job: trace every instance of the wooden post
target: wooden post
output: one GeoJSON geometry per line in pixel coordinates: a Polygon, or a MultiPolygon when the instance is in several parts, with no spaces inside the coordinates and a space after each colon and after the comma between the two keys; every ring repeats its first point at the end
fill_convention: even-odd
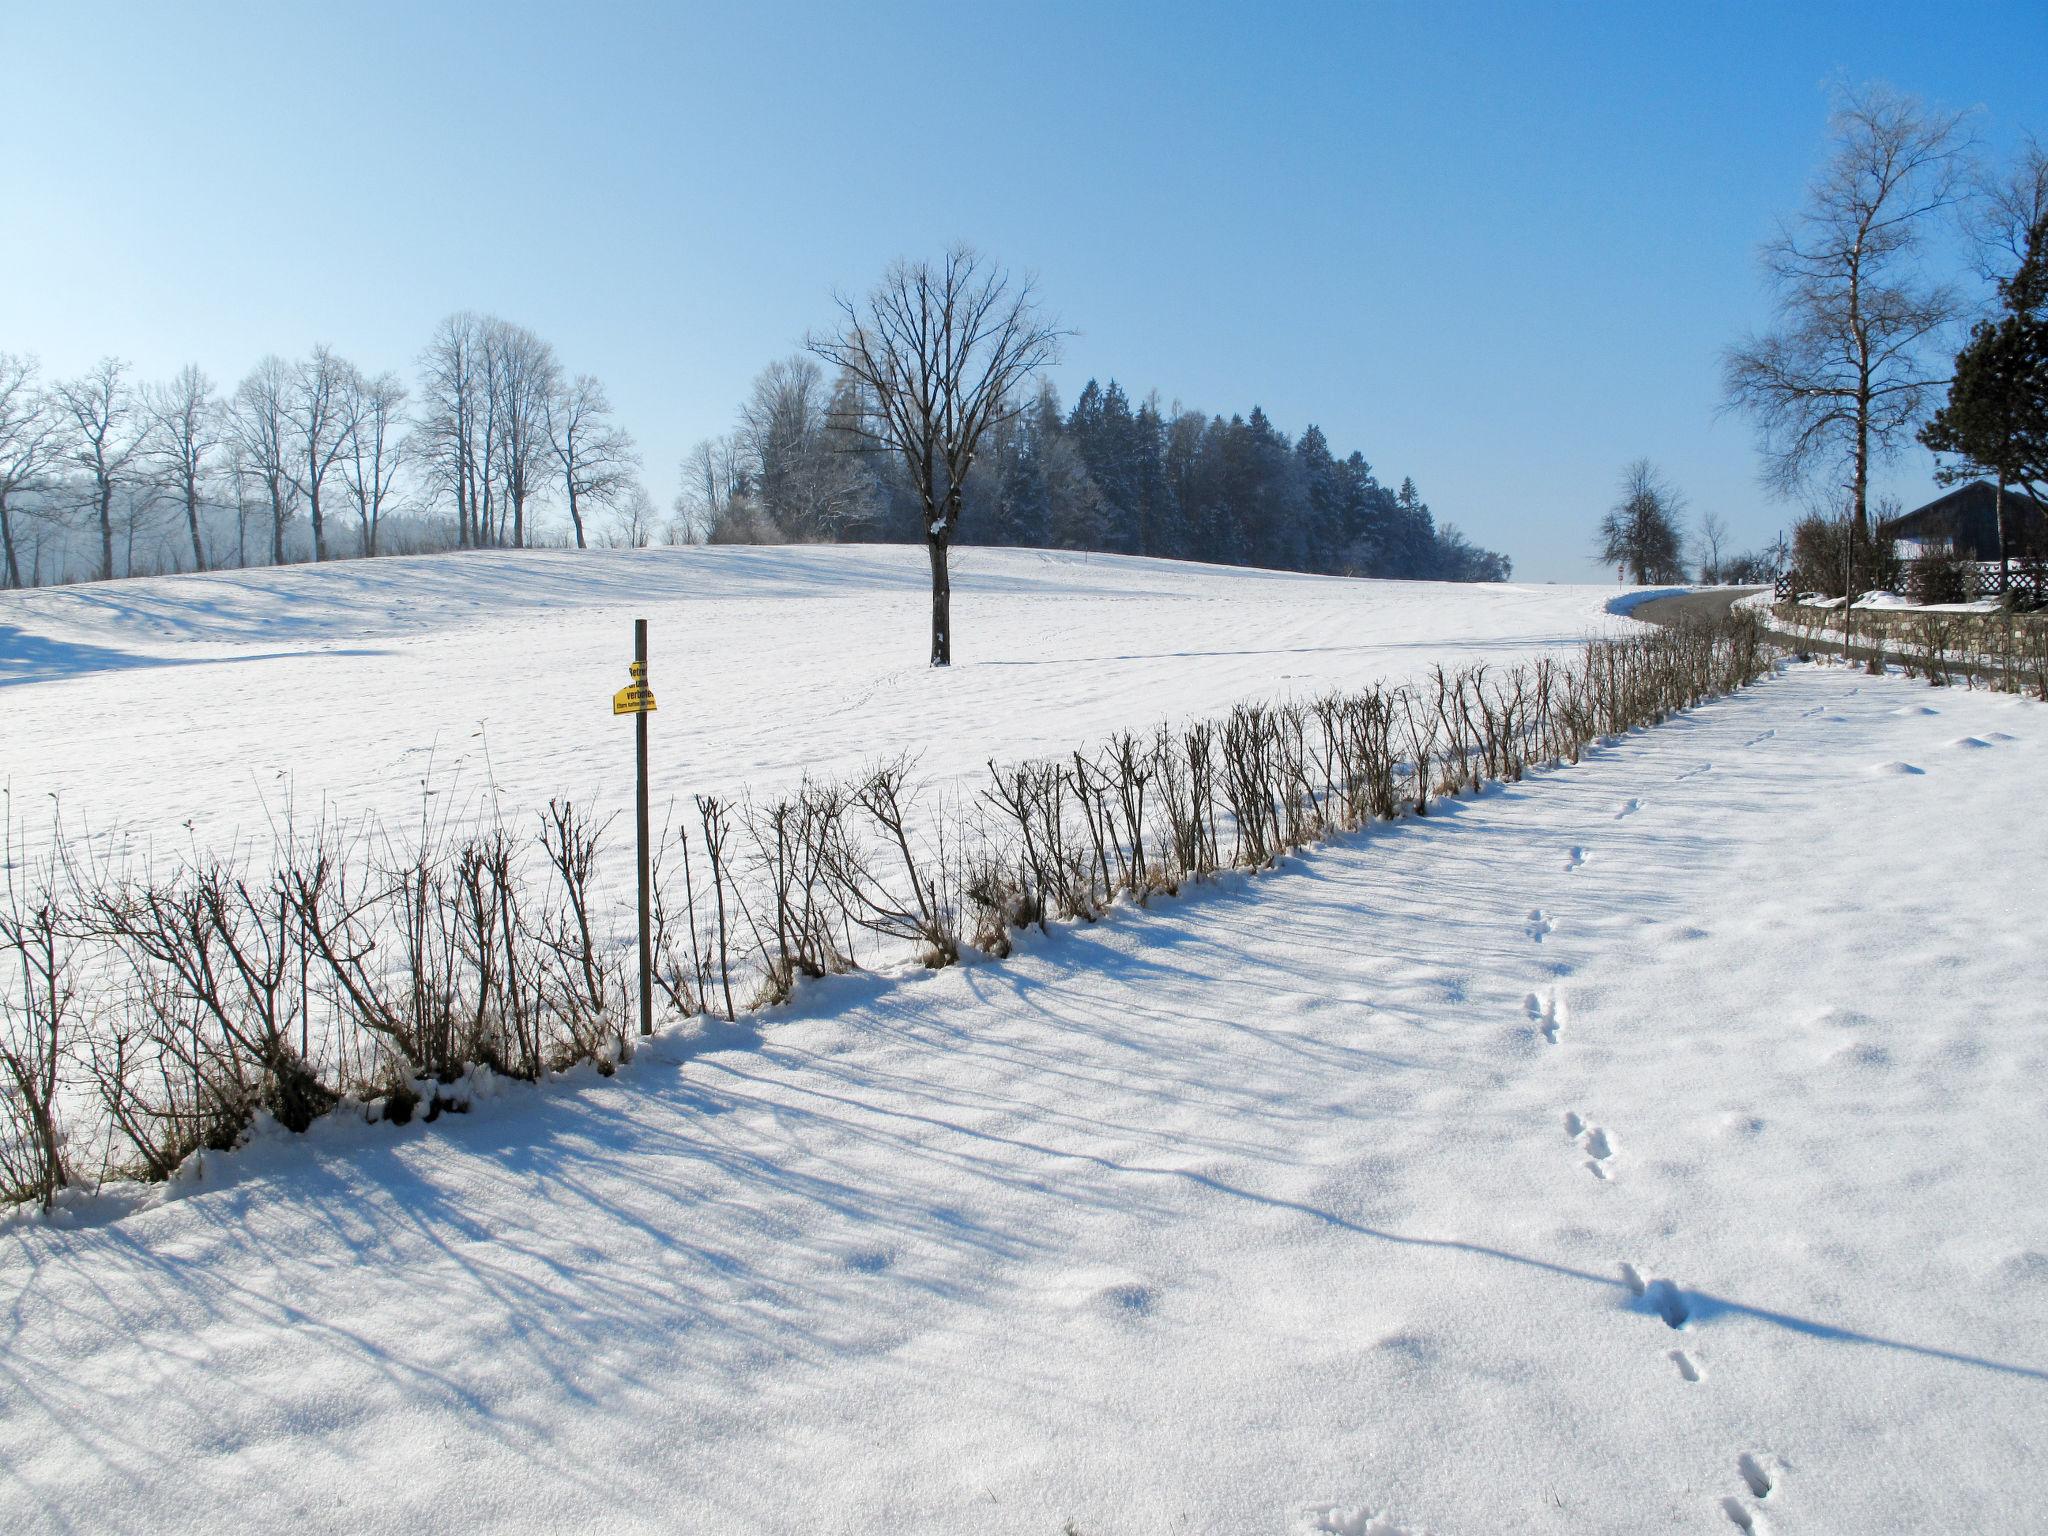
{"type": "MultiPolygon", "coordinates": [[[[648,712],[643,709],[636,714],[636,756],[637,778],[636,801],[638,856],[638,929],[640,1030],[642,1037],[652,1033],[651,876],[648,751],[648,712]]],[[[647,620],[635,619],[633,681],[645,686],[647,674],[647,620]]]]}

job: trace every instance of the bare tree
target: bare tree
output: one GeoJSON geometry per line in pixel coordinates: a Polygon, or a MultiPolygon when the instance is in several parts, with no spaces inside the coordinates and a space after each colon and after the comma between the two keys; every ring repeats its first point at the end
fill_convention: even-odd
{"type": "Polygon", "coordinates": [[[227,411],[227,477],[234,499],[236,518],[236,562],[238,569],[249,566],[248,526],[256,505],[253,494],[261,485],[261,477],[256,471],[247,446],[239,433],[237,415],[232,404],[227,411]]]}
{"type": "Polygon", "coordinates": [[[1760,258],[1777,303],[1778,327],[1728,348],[1723,361],[1725,407],[1749,413],[1759,427],[1766,483],[1783,494],[1816,481],[1847,488],[1858,527],[1867,534],[1870,470],[1906,445],[1947,373],[1945,349],[1930,345],[1960,314],[1961,300],[1952,286],[1928,282],[1919,271],[1923,244],[1935,216],[1951,208],[1963,192],[1966,142],[1961,114],[1936,112],[1883,86],[1844,94],[1831,118],[1835,149],[1798,219],[1764,247],[1760,258]]]}
{"type": "Polygon", "coordinates": [[[425,468],[430,485],[455,500],[458,544],[464,548],[484,542],[488,518],[489,477],[485,470],[488,453],[488,390],[485,320],[472,312],[460,312],[441,321],[419,361],[421,418],[410,440],[412,456],[425,468]]]}
{"type": "Polygon", "coordinates": [[[287,399],[292,436],[292,481],[307,503],[315,562],[327,558],[322,496],[326,480],[349,443],[347,404],[356,370],[324,345],[316,345],[310,357],[294,367],[287,399]]]}
{"type": "Polygon", "coordinates": [[[56,422],[48,398],[36,389],[37,362],[31,357],[0,353],[0,556],[4,556],[5,584],[12,587],[24,586],[10,499],[18,493],[39,490],[59,448],[56,422]]]}
{"type": "Polygon", "coordinates": [[[1977,250],[1979,275],[1991,283],[2011,278],[2025,259],[2031,230],[2048,215],[2048,148],[2029,135],[2011,165],[2001,170],[1981,167],[1973,179],[1972,197],[1964,224],[1977,250]]]}
{"type": "Polygon", "coordinates": [[[1654,582],[1674,582],[1684,580],[1682,542],[1678,523],[1684,509],[1684,499],[1647,459],[1637,459],[1624,468],[1620,499],[1599,524],[1600,555],[1606,562],[1630,568],[1638,585],[1654,582]]]}
{"type": "Polygon", "coordinates": [[[1031,278],[1017,279],[964,244],[954,246],[938,263],[897,261],[863,303],[840,297],[841,322],[832,332],[808,336],[807,349],[854,376],[871,393],[880,415],[857,428],[869,447],[893,451],[900,457],[920,500],[932,578],[931,666],[951,664],[949,550],[957,531],[963,489],[985,431],[1026,408],[1023,385],[1031,374],[1057,360],[1064,331],[1040,311],[1031,278]]]}
{"type": "Polygon", "coordinates": [[[610,507],[637,484],[633,477],[640,461],[630,436],[610,420],[611,407],[601,382],[589,375],[581,375],[552,393],[548,401],[547,437],[562,483],[578,549],[587,547],[585,509],[610,507]]]}
{"type": "Polygon", "coordinates": [[[835,446],[837,417],[857,418],[857,413],[836,405],[819,365],[802,355],[771,363],[755,380],[741,411],[735,442],[749,468],[751,485],[763,516],[782,538],[798,541],[835,538],[859,500],[861,488],[855,466],[835,446]]]}
{"type": "Polygon", "coordinates": [[[386,372],[368,380],[352,368],[345,382],[344,413],[346,439],[340,463],[343,480],[358,513],[360,551],[367,556],[376,556],[379,523],[404,459],[406,440],[401,433],[407,391],[394,373],[386,372]]]}
{"type": "Polygon", "coordinates": [[[225,409],[210,378],[195,365],[187,365],[167,384],[144,389],[144,407],[150,422],[149,455],[160,483],[176,498],[184,510],[195,570],[205,570],[208,562],[202,539],[201,514],[207,481],[227,433],[225,409]]]}
{"type": "Polygon", "coordinates": [[[504,491],[503,506],[510,520],[510,537],[513,547],[524,547],[527,541],[527,508],[542,482],[553,451],[548,426],[550,404],[559,387],[559,366],[551,346],[525,327],[493,318],[486,326],[490,404],[491,453],[504,491]]]}
{"type": "Polygon", "coordinates": [[[114,573],[113,505],[117,488],[127,480],[129,469],[144,446],[146,424],[126,379],[127,363],[108,356],[79,378],[58,383],[52,390],[65,431],[64,456],[86,473],[90,508],[95,514],[101,538],[100,578],[110,580],[114,573]]]}
{"type": "Polygon", "coordinates": [[[614,499],[612,525],[602,541],[609,547],[646,548],[653,540],[657,509],[651,496],[636,479],[628,483],[622,495],[614,499]]]}
{"type": "Polygon", "coordinates": [[[679,465],[681,487],[674,503],[675,516],[688,542],[712,542],[734,505],[745,494],[745,475],[739,466],[740,453],[731,437],[698,440],[679,465]]]}
{"type": "Polygon", "coordinates": [[[1713,584],[1722,580],[1723,554],[1727,539],[1728,529],[1725,519],[1715,511],[1703,511],[1698,520],[1698,537],[1702,555],[1701,579],[1704,583],[1713,584]]]}
{"type": "Polygon", "coordinates": [[[230,422],[241,473],[262,487],[270,514],[272,564],[286,562],[285,532],[296,507],[297,491],[291,404],[293,370],[283,359],[271,354],[262,359],[237,388],[232,404],[230,422]]]}

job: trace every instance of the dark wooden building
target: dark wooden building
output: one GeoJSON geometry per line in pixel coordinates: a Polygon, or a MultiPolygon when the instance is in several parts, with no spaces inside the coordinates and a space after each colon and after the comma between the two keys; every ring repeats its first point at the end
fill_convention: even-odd
{"type": "MultiPolygon", "coordinates": [[[[1945,550],[1967,561],[1994,562],[2000,559],[1996,490],[1988,481],[1974,480],[1915,510],[1878,524],[1878,536],[1895,540],[1902,556],[1910,558],[1945,550]]],[[[2002,498],[2008,555],[2018,558],[2048,556],[2048,506],[2010,487],[2002,498]]]]}

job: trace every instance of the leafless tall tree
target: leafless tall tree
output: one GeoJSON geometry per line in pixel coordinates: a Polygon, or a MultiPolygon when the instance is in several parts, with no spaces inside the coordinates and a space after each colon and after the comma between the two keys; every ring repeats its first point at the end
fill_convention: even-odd
{"type": "Polygon", "coordinates": [[[1725,519],[1715,511],[1708,510],[1702,512],[1698,520],[1698,539],[1702,559],[1701,580],[1707,583],[1720,582],[1728,529],[1725,519]]]}
{"type": "Polygon", "coordinates": [[[210,378],[195,365],[188,365],[166,384],[145,388],[143,397],[150,428],[148,454],[156,477],[184,510],[195,570],[205,570],[208,564],[202,536],[201,515],[207,483],[227,433],[225,409],[210,378]]]}
{"type": "Polygon", "coordinates": [[[2025,140],[2009,167],[1980,167],[1975,176],[1965,226],[1978,251],[1978,274],[1989,282],[2010,278],[2025,258],[2030,231],[2048,214],[2048,148],[2031,136],[2025,140]]]}
{"type": "Polygon", "coordinates": [[[345,443],[339,468],[359,518],[359,547],[366,556],[376,556],[379,524],[404,459],[403,410],[408,393],[395,374],[386,372],[369,379],[352,369],[346,379],[344,399],[345,443]]]}
{"type": "Polygon", "coordinates": [[[699,440],[684,457],[679,467],[680,488],[674,504],[677,520],[688,541],[712,542],[736,500],[744,494],[744,475],[739,466],[739,452],[733,439],[725,437],[699,440]]]}
{"type": "Polygon", "coordinates": [[[483,471],[488,435],[487,349],[483,317],[463,311],[440,322],[419,361],[421,416],[410,442],[412,454],[425,471],[431,485],[455,501],[458,545],[467,547],[484,542],[489,477],[483,471]]]}
{"type": "Polygon", "coordinates": [[[631,480],[612,504],[612,525],[602,542],[611,547],[646,548],[653,540],[657,511],[654,500],[638,480],[631,480]]]}
{"type": "Polygon", "coordinates": [[[231,407],[230,425],[243,472],[262,488],[270,514],[272,564],[283,564],[286,558],[285,534],[297,502],[295,438],[291,407],[294,379],[292,366],[273,354],[263,358],[237,388],[231,407]]]}
{"type": "Polygon", "coordinates": [[[101,545],[100,577],[109,580],[114,574],[114,498],[144,446],[146,422],[126,381],[127,363],[108,356],[79,378],[58,383],[53,392],[65,432],[64,456],[86,474],[90,508],[96,517],[101,545]]]}
{"type": "Polygon", "coordinates": [[[841,321],[833,331],[807,337],[808,350],[857,378],[872,394],[880,416],[859,428],[869,445],[899,455],[920,498],[932,579],[932,666],[951,664],[949,550],[957,530],[963,490],[983,435],[992,424],[1020,412],[1026,403],[1022,386],[1035,371],[1056,361],[1064,331],[1040,310],[1030,277],[1016,278],[966,245],[955,245],[938,263],[897,261],[863,303],[840,297],[841,321]]]}
{"type": "Polygon", "coordinates": [[[630,436],[611,420],[611,407],[601,382],[589,375],[581,375],[552,393],[547,403],[548,439],[565,497],[578,548],[587,548],[585,511],[611,507],[634,486],[639,457],[630,436]]]}
{"type": "Polygon", "coordinates": [[[261,482],[248,448],[238,429],[238,417],[234,404],[229,404],[227,416],[228,430],[226,460],[226,471],[236,511],[236,562],[238,569],[249,566],[248,531],[250,519],[256,508],[255,493],[261,489],[261,482]]]}
{"type": "Polygon", "coordinates": [[[834,538],[858,501],[861,485],[857,466],[837,449],[836,418],[856,415],[843,409],[835,413],[833,396],[822,370],[813,359],[801,355],[771,363],[755,380],[741,411],[736,444],[749,467],[751,484],[761,514],[781,538],[802,541],[834,538]]]}
{"type": "Polygon", "coordinates": [[[294,366],[287,399],[292,436],[292,477],[295,488],[307,503],[315,562],[327,558],[322,496],[327,480],[348,444],[347,402],[355,369],[324,345],[316,345],[310,357],[294,366]]]}
{"type": "Polygon", "coordinates": [[[1684,553],[1679,524],[1686,500],[1648,459],[1637,459],[1623,468],[1620,498],[1599,523],[1600,558],[1632,572],[1636,584],[1684,581],[1684,553]]]}
{"type": "Polygon", "coordinates": [[[1805,210],[1762,249],[1761,261],[1776,301],[1778,326],[1729,348],[1722,361],[1726,407],[1748,413],[1759,427],[1766,483],[1786,495],[1816,480],[1848,489],[1858,529],[1867,534],[1871,468],[1905,447],[1948,373],[1948,350],[1933,344],[1959,315],[1961,300],[1954,287],[1925,280],[1919,259],[1936,216],[1952,208],[1964,191],[1966,138],[1961,114],[1934,111],[1883,86],[1844,94],[1831,118],[1835,151],[1809,192],[1805,210]]]}
{"type": "Polygon", "coordinates": [[[49,399],[36,388],[37,364],[35,358],[0,353],[0,557],[4,557],[5,584],[12,587],[24,586],[10,501],[17,493],[38,491],[59,449],[57,424],[49,399]]]}
{"type": "Polygon", "coordinates": [[[503,506],[510,523],[510,541],[515,548],[527,543],[527,508],[545,478],[553,450],[548,430],[549,406],[559,387],[560,369],[551,346],[525,327],[495,319],[487,327],[487,346],[491,359],[493,456],[503,489],[503,506]]]}

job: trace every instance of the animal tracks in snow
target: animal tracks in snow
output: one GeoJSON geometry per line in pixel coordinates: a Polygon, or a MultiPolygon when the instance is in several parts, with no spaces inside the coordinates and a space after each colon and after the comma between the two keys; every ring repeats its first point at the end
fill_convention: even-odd
{"type": "Polygon", "coordinates": [[[1530,910],[1525,930],[1532,941],[1540,944],[1544,938],[1555,930],[1555,924],[1541,908],[1530,910]]]}
{"type": "Polygon", "coordinates": [[[1704,1379],[1704,1372],[1696,1360],[1684,1350],[1671,1350],[1668,1355],[1683,1380],[1688,1383],[1697,1383],[1704,1379]]]}
{"type": "MultiPolygon", "coordinates": [[[[1737,1458],[1736,1468],[1751,1498],[1758,1503],[1768,1502],[1777,1484],[1760,1457],[1751,1453],[1744,1453],[1737,1458]]],[[[1720,1501],[1721,1510],[1736,1528],[1752,1536],[1768,1536],[1769,1528],[1759,1510],[1753,1508],[1738,1496],[1730,1495],[1720,1501]]]]}
{"type": "Polygon", "coordinates": [[[1767,1498],[1773,1490],[1775,1484],[1757,1456],[1751,1453],[1743,1453],[1737,1460],[1737,1467],[1752,1496],[1758,1499],[1767,1498]]]}
{"type": "Polygon", "coordinates": [[[1556,1045],[1569,1014],[1562,996],[1555,993],[1547,1000],[1532,992],[1525,998],[1525,1009],[1531,1021],[1549,1044],[1556,1045]]]}
{"type": "Polygon", "coordinates": [[[1639,1309],[1652,1313],[1673,1330],[1682,1330],[1691,1319],[1691,1306],[1682,1289],[1669,1279],[1651,1277],[1631,1264],[1623,1263],[1620,1267],[1622,1277],[1639,1309]]]}
{"type": "Polygon", "coordinates": [[[1640,797],[1631,797],[1615,814],[1615,819],[1620,820],[1638,813],[1645,808],[1645,803],[1640,797]]]}
{"type": "Polygon", "coordinates": [[[1586,849],[1581,846],[1574,845],[1568,851],[1565,867],[1566,872],[1574,872],[1584,865],[1589,855],[1586,849]]]}
{"type": "Polygon", "coordinates": [[[1618,1144],[1612,1133],[1602,1127],[1592,1124],[1576,1112],[1567,1112],[1564,1123],[1569,1138],[1588,1153],[1587,1169],[1604,1182],[1612,1177],[1609,1165],[1618,1150],[1618,1144]]]}

